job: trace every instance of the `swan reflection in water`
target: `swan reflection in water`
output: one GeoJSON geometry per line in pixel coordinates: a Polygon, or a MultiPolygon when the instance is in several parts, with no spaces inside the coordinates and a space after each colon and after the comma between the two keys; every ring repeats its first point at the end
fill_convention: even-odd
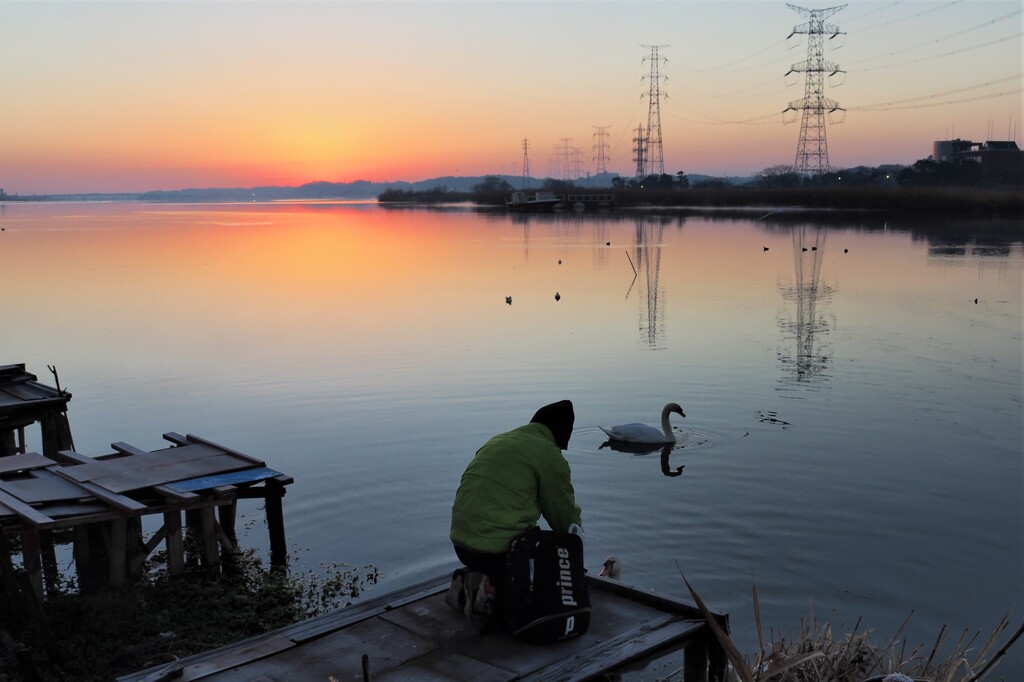
{"type": "Polygon", "coordinates": [[[607,447],[618,452],[623,452],[638,455],[645,455],[661,450],[661,470],[664,475],[670,477],[681,476],[685,465],[680,465],[673,470],[670,466],[670,454],[676,446],[675,442],[666,444],[635,443],[609,440],[600,445],[599,450],[607,447]]]}

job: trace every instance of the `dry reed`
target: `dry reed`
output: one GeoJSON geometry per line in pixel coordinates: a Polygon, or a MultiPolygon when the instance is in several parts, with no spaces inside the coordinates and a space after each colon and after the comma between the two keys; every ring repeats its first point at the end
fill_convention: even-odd
{"type": "Polygon", "coordinates": [[[921,644],[908,650],[908,641],[902,633],[913,616],[912,611],[893,634],[881,640],[876,640],[870,628],[862,628],[859,620],[850,631],[833,625],[834,614],[822,623],[814,617],[802,619],[799,631],[788,636],[771,630],[766,643],[762,626],[757,586],[753,585],[753,604],[759,651],[749,660],[745,658],[714,618],[684,575],[683,580],[723,648],[731,664],[728,674],[728,682],[882,682],[887,675],[899,673],[916,682],[978,682],[989,677],[1010,648],[1024,633],[1023,623],[999,645],[1009,629],[1011,612],[1005,615],[983,641],[980,633],[964,630],[952,643],[947,626],[943,626],[930,649],[921,644]]]}

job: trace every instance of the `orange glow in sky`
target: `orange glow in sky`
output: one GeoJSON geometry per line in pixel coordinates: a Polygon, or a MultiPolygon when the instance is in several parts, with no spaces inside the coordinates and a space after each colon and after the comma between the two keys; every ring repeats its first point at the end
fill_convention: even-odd
{"type": "MultiPolygon", "coordinates": [[[[740,176],[793,161],[800,124],[783,125],[781,111],[804,94],[800,77],[788,88],[783,74],[807,58],[806,35],[787,36],[807,20],[780,1],[578,2],[336,2],[200,3],[0,2],[0,47],[0,188],[17,194],[106,192],[354,181],[420,180],[449,175],[522,174],[522,139],[529,139],[531,176],[559,177],[557,146],[577,150],[584,172],[595,172],[595,126],[607,127],[607,170],[632,176],[632,136],[650,115],[650,51],[643,45],[659,45],[659,99],[666,171],[740,176]]],[[[847,72],[826,83],[826,94],[847,110],[844,122],[827,127],[830,158],[833,167],[905,163],[929,156],[937,139],[1019,139],[1022,80],[1021,3],[999,0],[877,2],[855,0],[827,20],[843,33],[827,41],[825,59],[847,72]]]]}

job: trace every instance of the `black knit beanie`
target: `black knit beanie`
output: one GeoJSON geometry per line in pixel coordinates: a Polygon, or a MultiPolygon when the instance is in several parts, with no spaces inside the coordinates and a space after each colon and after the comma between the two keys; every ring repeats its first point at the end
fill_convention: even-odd
{"type": "Polygon", "coordinates": [[[556,443],[561,450],[566,450],[573,430],[575,416],[571,400],[563,400],[545,406],[539,409],[531,419],[531,423],[539,423],[548,427],[554,436],[556,443]]]}

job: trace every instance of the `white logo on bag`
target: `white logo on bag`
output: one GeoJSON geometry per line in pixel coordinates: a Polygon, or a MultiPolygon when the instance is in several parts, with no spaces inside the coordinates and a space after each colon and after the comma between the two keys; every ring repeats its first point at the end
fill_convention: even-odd
{"type": "Polygon", "coordinates": [[[566,625],[564,633],[564,637],[570,635],[574,629],[575,625],[575,616],[569,616],[566,621],[566,625]]]}
{"type": "Polygon", "coordinates": [[[571,570],[571,564],[568,559],[570,555],[567,549],[559,547],[557,551],[559,559],[559,580],[558,584],[561,589],[561,600],[563,605],[568,606],[578,606],[574,598],[571,570]]]}

